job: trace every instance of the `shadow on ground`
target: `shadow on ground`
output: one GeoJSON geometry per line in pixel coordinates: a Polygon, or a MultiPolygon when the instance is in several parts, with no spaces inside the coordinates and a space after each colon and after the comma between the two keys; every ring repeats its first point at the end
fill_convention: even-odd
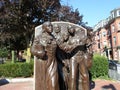
{"type": "Polygon", "coordinates": [[[106,90],[110,89],[111,90],[118,90],[113,86],[115,85],[110,84],[108,85],[106,85],[102,86],[103,90],[105,89],[106,90]]]}
{"type": "Polygon", "coordinates": [[[0,86],[3,85],[4,85],[9,83],[10,82],[5,79],[0,79],[0,86]]]}

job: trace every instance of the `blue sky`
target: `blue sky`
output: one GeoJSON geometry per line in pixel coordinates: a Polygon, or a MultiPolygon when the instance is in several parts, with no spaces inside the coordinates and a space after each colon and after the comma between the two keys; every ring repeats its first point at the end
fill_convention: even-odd
{"type": "Polygon", "coordinates": [[[65,5],[67,4],[73,7],[73,9],[77,9],[77,7],[81,15],[82,14],[84,16],[83,19],[84,22],[88,22],[88,25],[92,27],[93,26],[99,22],[101,20],[105,19],[110,16],[110,11],[111,11],[116,8],[120,8],[120,0],[61,0],[62,4],[66,4],[65,5]]]}

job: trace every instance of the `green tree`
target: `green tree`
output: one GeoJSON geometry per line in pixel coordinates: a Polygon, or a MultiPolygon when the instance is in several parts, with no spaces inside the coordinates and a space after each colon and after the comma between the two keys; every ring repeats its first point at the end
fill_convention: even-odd
{"type": "Polygon", "coordinates": [[[73,10],[73,9],[71,6],[63,5],[60,4],[60,0],[1,0],[0,3],[0,42],[2,43],[6,42],[7,44],[5,45],[9,45],[11,49],[17,49],[17,51],[21,49],[25,49],[29,45],[31,40],[33,39],[34,35],[34,29],[36,26],[41,24],[45,22],[46,21],[66,21],[81,25],[83,23],[82,21],[83,15],[80,14],[78,10],[78,9],[73,10]]]}
{"type": "Polygon", "coordinates": [[[58,16],[53,13],[57,11],[57,10],[60,5],[59,0],[27,0],[4,0],[0,1],[0,41],[4,41],[8,40],[8,43],[13,43],[13,48],[15,45],[15,43],[19,42],[22,37],[22,43],[17,45],[19,47],[24,46],[20,44],[23,44],[25,41],[26,46],[29,45],[32,35],[34,31],[34,27],[41,24],[46,21],[53,19],[51,18],[56,16],[58,16]],[[7,37],[4,37],[5,36],[7,37]]]}
{"type": "Polygon", "coordinates": [[[78,9],[73,10],[72,6],[62,5],[58,12],[58,17],[59,15],[58,20],[62,21],[66,21],[77,24],[81,25],[83,22],[82,21],[83,15],[80,14],[78,10],[78,9]]]}

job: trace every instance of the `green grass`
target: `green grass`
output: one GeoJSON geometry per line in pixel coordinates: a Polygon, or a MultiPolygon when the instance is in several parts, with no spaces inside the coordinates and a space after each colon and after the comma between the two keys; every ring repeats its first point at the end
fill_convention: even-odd
{"type": "Polygon", "coordinates": [[[97,79],[106,80],[115,81],[117,81],[111,78],[106,75],[107,76],[101,76],[97,78],[94,78],[92,79],[93,81],[97,79]]]}

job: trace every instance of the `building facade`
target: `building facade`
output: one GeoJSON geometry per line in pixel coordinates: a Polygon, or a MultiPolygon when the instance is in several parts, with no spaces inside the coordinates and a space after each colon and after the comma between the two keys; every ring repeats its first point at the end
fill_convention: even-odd
{"type": "Polygon", "coordinates": [[[102,20],[95,25],[93,30],[95,34],[94,38],[95,40],[95,42],[93,46],[93,51],[96,53],[100,53],[102,55],[104,54],[105,55],[109,58],[107,59],[116,60],[120,60],[120,8],[116,8],[118,9],[115,9],[110,12],[110,16],[106,19],[102,20]]]}

